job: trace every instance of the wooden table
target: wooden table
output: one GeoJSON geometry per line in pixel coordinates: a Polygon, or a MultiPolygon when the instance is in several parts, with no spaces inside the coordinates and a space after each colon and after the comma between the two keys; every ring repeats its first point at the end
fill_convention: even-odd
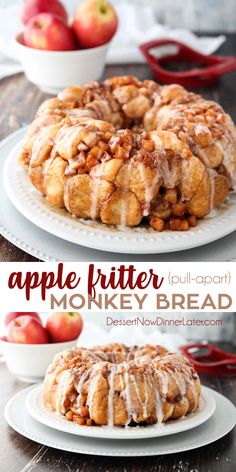
{"type": "MultiPolygon", "coordinates": [[[[48,96],[27,81],[22,73],[17,75],[0,81],[0,140],[31,121],[38,107],[48,96]]],[[[218,85],[211,89],[203,89],[198,91],[208,98],[211,98],[221,103],[221,104],[233,118],[236,123],[236,109],[235,92],[236,74],[233,73],[224,77],[218,85]]],[[[142,80],[146,78],[153,78],[152,73],[148,66],[144,65],[112,66],[106,68],[104,77],[116,75],[135,75],[142,80]]],[[[2,237],[0,237],[0,261],[35,261],[38,260],[19,249],[2,237]]],[[[227,40],[221,48],[220,53],[224,55],[236,55],[236,34],[228,34],[227,40]]]]}
{"type": "MultiPolygon", "coordinates": [[[[212,444],[192,451],[172,455],[140,458],[122,458],[100,457],[63,452],[39,444],[25,438],[14,431],[8,426],[3,417],[3,407],[13,394],[22,389],[26,384],[19,381],[9,373],[4,363],[0,363],[1,388],[0,403],[0,439],[0,471],[5,472],[173,472],[236,472],[236,428],[226,436],[212,444]]],[[[223,394],[236,404],[236,377],[221,378],[205,376],[201,379],[206,386],[214,389],[223,394]]],[[[223,348],[233,352],[236,351],[231,345],[223,344],[223,348]]]]}

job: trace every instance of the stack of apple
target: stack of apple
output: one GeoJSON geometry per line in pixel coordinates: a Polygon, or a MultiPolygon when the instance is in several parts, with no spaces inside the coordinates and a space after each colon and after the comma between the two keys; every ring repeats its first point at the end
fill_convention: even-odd
{"type": "Polygon", "coordinates": [[[29,344],[42,344],[66,342],[72,341],[78,337],[82,331],[83,323],[81,316],[78,312],[54,312],[47,317],[45,326],[44,327],[40,315],[36,312],[9,312],[5,318],[5,325],[7,329],[7,334],[4,339],[5,340],[12,343],[29,344]]]}
{"type": "Polygon", "coordinates": [[[25,26],[23,34],[24,44],[29,47],[38,49],[58,51],[67,51],[71,50],[97,47],[109,42],[115,33],[118,25],[118,19],[114,8],[109,4],[107,0],[83,0],[75,11],[72,23],[68,23],[68,15],[66,10],[62,3],[58,0],[25,0],[22,13],[22,21],[25,26]]]}

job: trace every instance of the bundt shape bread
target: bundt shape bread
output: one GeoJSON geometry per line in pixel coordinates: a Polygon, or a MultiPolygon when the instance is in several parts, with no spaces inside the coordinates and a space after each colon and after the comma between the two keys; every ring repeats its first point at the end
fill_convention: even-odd
{"type": "Polygon", "coordinates": [[[74,216],[92,220],[99,219],[106,224],[129,226],[138,226],[144,217],[154,229],[186,230],[196,224],[196,218],[202,218],[215,208],[219,207],[236,183],[236,134],[233,122],[219,105],[187,91],[179,85],[161,86],[152,81],[141,82],[133,77],[113,77],[101,83],[91,82],[84,86],[70,87],[61,92],[58,97],[47,100],[40,106],[35,119],[25,137],[19,161],[28,171],[30,182],[54,205],[65,208],[74,216]]]}
{"type": "Polygon", "coordinates": [[[142,347],[127,347],[122,344],[109,344],[104,346],[97,346],[91,349],[79,348],[64,351],[56,356],[48,369],[44,382],[44,403],[54,411],[65,416],[66,420],[73,421],[80,425],[100,425],[121,426],[139,424],[144,425],[175,420],[197,410],[201,390],[199,378],[193,367],[185,357],[179,354],[170,353],[164,347],[147,345],[142,347]]]}

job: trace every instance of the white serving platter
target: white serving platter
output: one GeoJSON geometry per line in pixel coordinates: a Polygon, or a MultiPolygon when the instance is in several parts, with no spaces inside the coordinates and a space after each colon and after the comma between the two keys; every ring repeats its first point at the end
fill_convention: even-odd
{"type": "Polygon", "coordinates": [[[97,222],[74,218],[65,210],[58,210],[47,202],[29,182],[27,172],[19,166],[18,161],[19,152],[22,145],[22,138],[26,130],[22,129],[18,134],[16,144],[11,149],[7,156],[4,168],[4,187],[10,201],[19,212],[32,223],[41,229],[67,242],[99,250],[127,254],[159,254],[185,250],[201,246],[217,240],[231,233],[236,230],[236,194],[232,193],[220,209],[199,222],[196,227],[187,232],[175,232],[165,231],[161,233],[156,232],[150,228],[139,227],[122,229],[108,226],[97,222]]]}
{"type": "Polygon", "coordinates": [[[215,410],[215,401],[210,392],[203,387],[199,409],[195,412],[175,421],[147,426],[133,427],[119,427],[103,426],[97,427],[81,426],[69,421],[64,417],[49,410],[45,405],[43,401],[43,385],[41,384],[34,387],[30,392],[26,401],[26,406],[28,411],[32,417],[41,423],[52,428],[69,433],[81,436],[92,437],[102,439],[130,439],[144,439],[154,437],[159,437],[179,433],[196,427],[208,420],[213,414],[215,410]]]}
{"type": "Polygon", "coordinates": [[[153,456],[177,453],[198,448],[211,443],[223,437],[233,429],[236,423],[236,411],[235,407],[227,398],[211,389],[206,388],[216,401],[216,408],[215,412],[209,420],[197,427],[187,431],[173,435],[154,438],[130,440],[120,440],[91,438],[65,433],[46,426],[33,419],[26,409],[26,398],[33,387],[28,387],[15,395],[7,404],[5,408],[5,418],[9,425],[16,431],[27,438],[46,446],[61,450],[77,453],[104,456],[132,457],[153,456]]]}

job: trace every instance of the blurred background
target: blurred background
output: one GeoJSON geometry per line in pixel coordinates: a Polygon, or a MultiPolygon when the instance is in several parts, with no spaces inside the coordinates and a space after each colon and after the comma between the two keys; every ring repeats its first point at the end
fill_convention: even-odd
{"type": "MultiPolygon", "coordinates": [[[[86,312],[82,311],[81,313],[86,329],[83,334],[82,340],[82,344],[102,343],[103,332],[106,340],[127,342],[129,344],[135,342],[157,342],[156,338],[162,333],[166,335],[171,335],[171,340],[176,336],[191,341],[209,341],[214,342],[223,341],[230,342],[236,345],[236,313],[206,313],[176,312],[172,313],[148,312],[142,313],[132,312],[86,312]],[[140,322],[133,326],[114,326],[111,320],[133,320],[138,318],[142,320],[147,320],[146,325],[142,326],[140,322]],[[212,320],[212,326],[187,326],[187,320],[212,320]],[[182,326],[173,326],[173,320],[183,320],[182,326]],[[148,320],[155,321],[158,317],[158,326],[150,324],[148,320]],[[166,320],[166,324],[161,324],[161,319],[166,320]]],[[[4,324],[5,313],[0,316],[0,336],[5,335],[7,330],[4,324]]],[[[45,322],[49,314],[45,312],[40,314],[43,321],[45,322]]]]}
{"type": "MultiPolygon", "coordinates": [[[[167,24],[173,28],[188,28],[194,31],[203,32],[236,32],[236,1],[234,0],[176,0],[167,0],[163,1],[159,0],[129,0],[129,3],[138,6],[150,5],[154,9],[157,20],[161,23],[167,24]]],[[[24,0],[0,0],[0,7],[6,7],[10,5],[22,4],[24,0]]],[[[79,0],[64,0],[64,3],[70,12],[80,3],[79,0]]],[[[128,3],[123,0],[110,0],[115,5],[119,5],[123,3],[128,3]]]]}

